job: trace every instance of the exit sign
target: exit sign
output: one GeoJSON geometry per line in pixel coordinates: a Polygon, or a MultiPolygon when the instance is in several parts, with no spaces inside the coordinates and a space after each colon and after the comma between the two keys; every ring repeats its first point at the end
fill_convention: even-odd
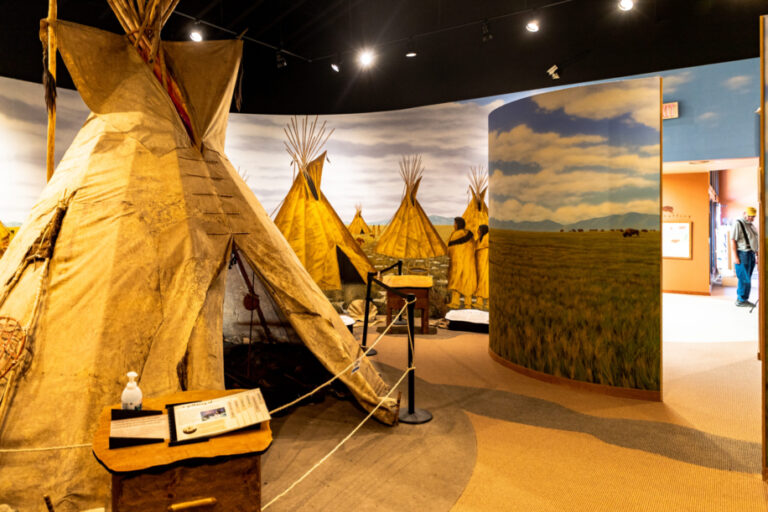
{"type": "Polygon", "coordinates": [[[669,103],[663,103],[662,114],[662,118],[666,120],[667,119],[674,119],[679,117],[678,102],[671,102],[669,103]]]}

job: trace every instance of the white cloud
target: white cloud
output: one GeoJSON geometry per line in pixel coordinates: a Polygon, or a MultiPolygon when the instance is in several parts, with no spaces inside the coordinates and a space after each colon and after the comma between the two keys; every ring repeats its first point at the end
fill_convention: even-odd
{"type": "MultiPolygon", "coordinates": [[[[453,216],[460,215],[466,206],[467,175],[470,166],[488,163],[488,114],[504,102],[499,100],[485,105],[474,103],[450,103],[395,111],[319,117],[327,122],[327,129],[334,129],[327,146],[330,162],[326,163],[321,189],[344,221],[352,221],[355,203],[363,202],[365,219],[388,220],[399,206],[402,183],[397,162],[403,153],[417,150],[422,153],[426,169],[418,198],[429,215],[453,216]]],[[[248,172],[251,177],[249,184],[268,212],[278,206],[291,184],[290,159],[285,151],[283,127],[289,122],[290,116],[248,115],[230,114],[226,152],[233,164],[248,172]]]]}
{"type": "Polygon", "coordinates": [[[572,167],[593,168],[603,167],[607,168],[629,170],[643,174],[658,174],[660,168],[658,151],[653,152],[654,145],[642,147],[640,152],[636,149],[610,145],[602,136],[590,135],[562,136],[556,132],[538,133],[522,123],[507,132],[492,131],[489,143],[491,160],[514,161],[538,165],[541,169],[556,173],[572,167]]]}
{"type": "MultiPolygon", "coordinates": [[[[334,131],[328,144],[330,162],[326,164],[322,189],[344,221],[349,223],[354,215],[354,204],[362,201],[366,219],[381,220],[390,218],[400,204],[402,182],[398,170],[398,160],[403,152],[421,151],[426,169],[418,197],[428,214],[454,217],[463,212],[467,202],[466,191],[469,166],[488,163],[488,114],[504,102],[498,100],[484,105],[473,102],[443,104],[397,111],[349,115],[321,116],[334,131]]],[[[45,186],[45,110],[41,86],[0,77],[0,93],[31,108],[35,114],[28,119],[20,120],[0,112],[0,172],[0,219],[4,222],[22,222],[45,186]]],[[[289,116],[230,114],[225,152],[235,168],[249,175],[249,185],[268,212],[274,211],[291,186],[292,174],[289,157],[285,151],[283,127],[288,123],[289,116]]],[[[70,144],[89,112],[76,92],[60,89],[58,101],[60,123],[57,135],[57,153],[59,157],[70,144]]]]}
{"type": "Polygon", "coordinates": [[[705,112],[697,116],[697,120],[702,121],[707,121],[716,119],[718,116],[718,114],[714,112],[708,111],[710,112],[705,112]]]}
{"type": "Polygon", "coordinates": [[[663,87],[664,93],[672,93],[676,92],[679,86],[683,84],[691,81],[694,77],[692,71],[684,71],[667,76],[663,78],[663,87]]]}
{"type": "Polygon", "coordinates": [[[751,77],[748,75],[738,75],[729,78],[723,82],[723,86],[731,90],[739,92],[746,92],[751,82],[751,77]]]}
{"type": "Polygon", "coordinates": [[[563,206],[556,208],[548,208],[532,203],[522,203],[513,199],[500,202],[492,199],[489,208],[491,217],[495,219],[518,221],[516,222],[550,220],[564,224],[574,223],[582,220],[632,212],[648,214],[659,214],[659,202],[655,200],[639,200],[622,203],[609,201],[598,204],[579,204],[563,206]]]}
{"type": "Polygon", "coordinates": [[[536,96],[532,98],[537,105],[548,110],[556,110],[562,108],[567,114],[590,119],[600,120],[615,117],[629,112],[634,121],[659,130],[660,120],[660,91],[658,78],[644,78],[561,90],[536,96]]]}
{"type": "Polygon", "coordinates": [[[577,171],[562,173],[554,172],[550,168],[534,174],[524,174],[506,175],[498,170],[494,171],[490,179],[491,190],[494,197],[505,196],[518,198],[525,202],[544,203],[576,203],[581,202],[583,197],[627,187],[642,189],[658,188],[659,181],[642,176],[634,176],[616,172],[577,171]]]}

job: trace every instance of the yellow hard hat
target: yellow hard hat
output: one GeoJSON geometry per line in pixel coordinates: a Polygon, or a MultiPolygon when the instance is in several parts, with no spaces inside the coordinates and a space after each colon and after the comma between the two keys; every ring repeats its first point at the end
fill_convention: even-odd
{"type": "Polygon", "coordinates": [[[747,207],[745,211],[745,213],[749,216],[756,216],[757,212],[756,208],[752,207],[747,207]]]}

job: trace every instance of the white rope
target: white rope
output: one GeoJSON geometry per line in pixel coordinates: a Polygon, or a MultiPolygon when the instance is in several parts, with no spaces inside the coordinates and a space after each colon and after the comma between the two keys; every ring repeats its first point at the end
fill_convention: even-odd
{"type": "Polygon", "coordinates": [[[14,453],[33,452],[37,452],[72,449],[90,447],[93,445],[89,443],[85,444],[65,445],[48,447],[30,448],[8,449],[0,449],[0,453],[14,453]]]}
{"type": "Polygon", "coordinates": [[[282,492],[278,495],[270,500],[267,504],[262,507],[262,510],[266,510],[275,502],[290,492],[296,486],[300,483],[329,458],[357,432],[373,415],[381,406],[384,402],[394,391],[401,384],[404,379],[413,368],[413,367],[407,369],[395,384],[391,387],[389,391],[360,423],[326,455],[315,464],[298,479],[282,492]]]}
{"type": "Polygon", "coordinates": [[[270,415],[274,415],[274,414],[290,407],[315,394],[315,393],[331,384],[352,368],[359,364],[363,358],[368,356],[369,352],[376,346],[400,317],[406,309],[410,302],[406,302],[403,307],[398,313],[393,320],[384,330],[371,346],[366,347],[366,351],[359,357],[355,359],[346,367],[331,378],[314,389],[289,403],[269,411],[270,415]]]}

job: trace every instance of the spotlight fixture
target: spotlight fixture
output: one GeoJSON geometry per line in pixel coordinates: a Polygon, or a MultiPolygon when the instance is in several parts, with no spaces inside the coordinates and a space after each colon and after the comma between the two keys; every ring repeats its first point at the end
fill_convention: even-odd
{"type": "Polygon", "coordinates": [[[406,58],[413,58],[417,56],[418,54],[415,47],[415,43],[411,37],[408,42],[408,44],[405,55],[406,58]]]}
{"type": "Polygon", "coordinates": [[[192,41],[196,42],[200,42],[203,40],[203,36],[202,31],[200,27],[200,23],[196,21],[190,31],[189,36],[192,41]]]}
{"type": "Polygon", "coordinates": [[[558,71],[559,69],[557,65],[553,65],[547,70],[547,74],[554,80],[556,80],[560,78],[558,71]]]}
{"type": "Polygon", "coordinates": [[[358,61],[361,67],[365,69],[369,68],[375,60],[375,55],[372,49],[362,49],[358,55],[358,61]]]}
{"type": "Polygon", "coordinates": [[[632,9],[634,5],[634,4],[633,0],[620,0],[618,3],[618,8],[623,11],[628,11],[632,9]]]}
{"type": "Polygon", "coordinates": [[[342,63],[340,54],[338,52],[333,58],[331,61],[330,66],[333,71],[337,73],[339,73],[341,69],[341,63],[342,63]]]}
{"type": "Polygon", "coordinates": [[[286,67],[287,65],[287,61],[279,49],[276,53],[276,65],[278,69],[281,69],[286,67]]]}
{"type": "Polygon", "coordinates": [[[527,23],[526,28],[526,30],[530,32],[538,32],[540,27],[539,26],[539,21],[536,19],[532,19],[527,23]]]}
{"type": "Polygon", "coordinates": [[[486,19],[482,24],[481,28],[482,34],[482,41],[483,43],[487,43],[493,39],[493,35],[490,30],[488,21],[486,19]]]}

